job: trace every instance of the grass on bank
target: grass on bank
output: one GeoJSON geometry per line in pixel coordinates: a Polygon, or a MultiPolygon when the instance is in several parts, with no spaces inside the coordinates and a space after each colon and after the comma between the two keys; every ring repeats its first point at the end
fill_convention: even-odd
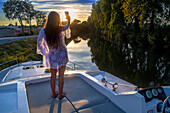
{"type": "MultiPolygon", "coordinates": [[[[19,63],[21,62],[32,61],[30,60],[34,61],[37,61],[42,60],[42,56],[37,54],[36,54],[37,38],[38,37],[33,37],[35,38],[29,38],[16,41],[10,42],[11,43],[0,44],[0,63],[2,63],[10,60],[17,59],[19,63]]],[[[12,64],[8,64],[7,65],[3,65],[2,64],[1,69],[3,69],[7,67],[12,64]]]]}

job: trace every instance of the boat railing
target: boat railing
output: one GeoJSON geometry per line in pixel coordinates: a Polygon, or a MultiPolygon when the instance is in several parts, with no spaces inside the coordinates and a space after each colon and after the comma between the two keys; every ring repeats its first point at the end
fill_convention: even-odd
{"type": "Polygon", "coordinates": [[[84,70],[88,70],[87,69],[74,62],[70,61],[68,62],[74,65],[73,66],[72,69],[75,70],[76,70],[76,67],[78,67],[84,70]]]}
{"type": "Polygon", "coordinates": [[[11,60],[4,62],[0,64],[0,73],[1,77],[0,75],[0,81],[3,82],[4,82],[8,75],[11,71],[13,68],[17,67],[16,64],[18,64],[18,60],[16,59],[12,59],[14,60],[11,60]],[[1,66],[3,66],[6,65],[8,66],[5,68],[1,66]],[[15,63],[9,64],[12,62],[13,62],[15,63]],[[16,62],[14,62],[14,61],[15,61],[16,62]]]}
{"type": "Polygon", "coordinates": [[[13,69],[20,66],[31,66],[39,64],[42,64],[42,62],[40,63],[34,63],[32,62],[34,61],[29,61],[33,63],[30,64],[28,64],[18,63],[18,60],[16,59],[12,59],[14,60],[10,60],[0,64],[0,70],[1,68],[0,73],[0,82],[4,82],[5,80],[8,76],[8,75],[12,70],[13,69]],[[6,65],[9,63],[14,61],[16,61],[16,63],[11,65],[10,66],[9,64],[7,68],[3,69],[2,68],[3,65],[6,65]]]}
{"type": "Polygon", "coordinates": [[[0,70],[2,70],[2,66],[14,61],[16,61],[16,64],[18,64],[18,60],[16,59],[12,59],[14,60],[11,60],[4,62],[0,64],[0,70]]]}
{"type": "MultiPolygon", "coordinates": [[[[38,63],[36,63],[32,61],[29,62],[31,63],[26,64],[22,63],[18,63],[18,60],[16,59],[12,59],[14,60],[7,61],[3,63],[0,64],[0,76],[1,74],[0,78],[0,82],[4,82],[5,80],[8,76],[11,71],[15,68],[21,66],[31,66],[41,64],[42,66],[42,61],[38,63]],[[3,69],[2,68],[3,65],[6,65],[9,63],[14,61],[16,61],[16,64],[12,65],[8,65],[9,66],[7,68],[3,69]]],[[[77,67],[79,67],[79,69],[87,70],[87,69],[74,62],[70,61],[68,62],[71,64],[73,64],[73,66],[66,66],[68,67],[72,70],[78,70],[77,67]]]]}
{"type": "Polygon", "coordinates": [[[4,82],[9,74],[12,70],[11,68],[4,77],[1,82],[4,82]]]}
{"type": "MultiPolygon", "coordinates": [[[[17,66],[21,66],[32,65],[30,64],[25,64],[25,65],[21,63],[18,63],[18,59],[15,59],[11,60],[4,62],[0,64],[0,74],[2,70],[2,66],[14,61],[16,61],[17,66]]],[[[78,67],[82,69],[87,70],[87,69],[74,62],[70,61],[68,62],[72,64],[73,64],[72,69],[75,70],[76,70],[76,67],[78,67]]],[[[13,65],[8,65],[8,67],[12,66],[13,65]]],[[[30,60],[30,62],[31,62],[31,61],[30,60]]],[[[42,61],[41,62],[42,64],[42,61]]],[[[35,65],[35,64],[34,63],[34,65],[35,65]]]]}
{"type": "MultiPolygon", "coordinates": [[[[117,86],[122,86],[127,87],[136,88],[134,90],[136,91],[140,89],[140,87],[138,86],[129,85],[125,84],[119,84],[115,82],[111,82],[107,80],[105,79],[107,78],[102,78],[101,80],[102,84],[103,82],[106,87],[108,83],[110,85],[111,85],[113,89],[111,90],[115,91],[117,91],[115,90],[119,87],[117,86]]],[[[118,91],[118,93],[119,93],[119,92],[118,91]]]]}

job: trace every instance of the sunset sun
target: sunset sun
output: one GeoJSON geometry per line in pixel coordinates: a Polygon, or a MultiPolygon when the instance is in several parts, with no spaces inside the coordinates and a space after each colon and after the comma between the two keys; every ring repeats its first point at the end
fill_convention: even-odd
{"type": "Polygon", "coordinates": [[[69,9],[67,10],[61,11],[60,15],[61,21],[67,21],[65,15],[65,11],[68,11],[69,13],[70,18],[71,16],[71,22],[75,19],[76,19],[77,16],[74,10],[73,9],[69,9]]]}

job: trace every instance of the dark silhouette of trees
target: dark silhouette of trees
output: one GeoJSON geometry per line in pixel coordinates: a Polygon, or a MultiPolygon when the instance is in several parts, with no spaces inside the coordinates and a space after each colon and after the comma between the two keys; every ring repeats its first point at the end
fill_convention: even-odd
{"type": "Polygon", "coordinates": [[[95,62],[99,69],[104,70],[120,77],[137,85],[143,85],[143,87],[153,86],[149,84],[160,85],[169,85],[170,77],[169,79],[170,68],[169,70],[170,64],[170,30],[169,17],[170,11],[169,7],[170,1],[166,0],[100,0],[92,5],[92,10],[91,14],[88,18],[88,22],[89,26],[91,32],[89,33],[90,39],[88,44],[91,48],[92,56],[92,61],[95,62]]]}
{"type": "Polygon", "coordinates": [[[41,25],[45,22],[46,14],[47,13],[35,10],[33,6],[29,0],[9,0],[5,2],[4,1],[3,8],[2,7],[3,11],[4,12],[6,17],[10,20],[10,19],[15,20],[13,19],[18,19],[19,22],[22,28],[22,32],[24,35],[23,22],[24,21],[26,21],[30,26],[30,31],[31,29],[31,23],[32,19],[36,19],[37,25],[37,26],[41,25]]]}
{"type": "Polygon", "coordinates": [[[26,14],[26,20],[30,27],[30,35],[32,33],[31,24],[32,19],[34,19],[36,11],[35,10],[32,4],[30,4],[32,3],[28,1],[27,5],[26,3],[25,6],[27,10],[26,11],[27,16],[26,14]]]}
{"type": "Polygon", "coordinates": [[[38,26],[43,26],[44,22],[45,24],[46,18],[46,13],[41,11],[35,11],[35,17],[37,25],[38,26]]]}
{"type": "Polygon", "coordinates": [[[6,17],[10,20],[11,19],[18,19],[21,25],[22,29],[22,33],[24,33],[23,25],[23,21],[26,17],[26,8],[25,7],[26,1],[14,0],[9,0],[5,2],[4,1],[3,10],[4,12],[6,17]]]}
{"type": "Polygon", "coordinates": [[[155,28],[156,27],[166,25],[168,24],[169,20],[169,1],[165,0],[119,0],[102,0],[98,1],[92,5],[92,12],[90,18],[91,23],[93,23],[97,29],[108,30],[116,30],[124,28],[124,25],[133,27],[134,29],[134,33],[137,34],[141,31],[140,30],[147,26],[147,30],[148,28],[152,34],[155,28]]]}

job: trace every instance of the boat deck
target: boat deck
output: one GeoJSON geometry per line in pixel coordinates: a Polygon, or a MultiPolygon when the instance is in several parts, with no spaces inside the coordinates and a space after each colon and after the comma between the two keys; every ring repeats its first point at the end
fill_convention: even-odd
{"type": "MultiPolygon", "coordinates": [[[[76,77],[71,77],[65,78],[64,89],[64,93],[65,91],[67,95],[64,99],[60,100],[58,98],[54,99],[51,96],[51,92],[50,81],[42,81],[44,82],[26,84],[26,88],[29,107],[30,113],[55,113],[53,112],[62,113],[124,113],[124,111],[122,110],[116,105],[112,102],[105,96],[92,87],[82,79],[79,77],[74,76],[76,77]]],[[[56,91],[58,91],[58,87],[56,85],[56,91]]]]}

